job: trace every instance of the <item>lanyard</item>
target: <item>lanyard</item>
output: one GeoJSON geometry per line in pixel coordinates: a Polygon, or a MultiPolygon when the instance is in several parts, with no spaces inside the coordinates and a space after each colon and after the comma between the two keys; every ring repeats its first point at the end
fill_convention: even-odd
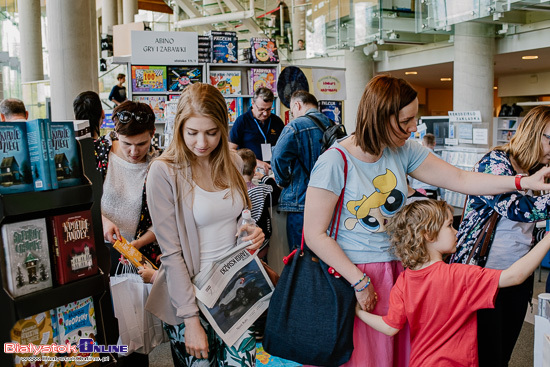
{"type": "MultiPolygon", "coordinates": [[[[264,138],[266,145],[267,143],[267,138],[264,132],[255,117],[254,120],[255,121],[258,128],[260,132],[264,138]]],[[[270,117],[268,126],[267,130],[268,134],[270,130],[271,119],[270,117]]]]}

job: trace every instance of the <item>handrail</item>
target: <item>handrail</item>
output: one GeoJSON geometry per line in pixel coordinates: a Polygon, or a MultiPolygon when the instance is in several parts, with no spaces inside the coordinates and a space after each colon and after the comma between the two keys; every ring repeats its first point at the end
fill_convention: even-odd
{"type": "Polygon", "coordinates": [[[123,64],[118,64],[118,65],[111,69],[107,71],[103,74],[98,77],[98,79],[101,78],[106,75],[113,71],[117,68],[123,66],[123,64]]]}

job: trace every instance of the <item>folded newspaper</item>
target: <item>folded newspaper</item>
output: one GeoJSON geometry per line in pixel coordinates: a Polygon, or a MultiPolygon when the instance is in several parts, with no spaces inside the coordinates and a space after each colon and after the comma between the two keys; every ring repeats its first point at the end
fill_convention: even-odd
{"type": "Polygon", "coordinates": [[[235,344],[243,334],[260,316],[267,309],[274,288],[256,252],[252,255],[246,248],[251,242],[247,242],[232,249],[221,257],[210,266],[197,274],[193,280],[199,307],[216,332],[228,346],[235,344]]]}

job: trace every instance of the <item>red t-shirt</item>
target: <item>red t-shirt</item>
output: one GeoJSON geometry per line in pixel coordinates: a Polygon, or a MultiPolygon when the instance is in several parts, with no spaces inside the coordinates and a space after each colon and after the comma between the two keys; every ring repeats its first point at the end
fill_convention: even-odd
{"type": "Polygon", "coordinates": [[[398,278],[390,293],[389,312],[383,319],[390,327],[401,329],[408,320],[411,333],[411,346],[410,367],[421,366],[478,366],[477,335],[477,310],[485,308],[494,308],[494,303],[498,290],[498,284],[501,270],[487,269],[476,266],[460,264],[447,264],[441,261],[420,270],[405,270],[398,278]]]}

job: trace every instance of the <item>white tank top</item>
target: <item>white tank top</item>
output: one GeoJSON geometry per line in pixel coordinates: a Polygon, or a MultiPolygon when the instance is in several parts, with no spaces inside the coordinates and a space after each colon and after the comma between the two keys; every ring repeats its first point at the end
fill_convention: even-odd
{"type": "Polygon", "coordinates": [[[233,198],[229,193],[229,189],[213,192],[206,191],[195,185],[194,189],[193,212],[198,233],[200,249],[200,270],[202,270],[210,263],[225,253],[236,244],[237,220],[242,211],[244,206],[241,197],[236,195],[233,198]]]}

